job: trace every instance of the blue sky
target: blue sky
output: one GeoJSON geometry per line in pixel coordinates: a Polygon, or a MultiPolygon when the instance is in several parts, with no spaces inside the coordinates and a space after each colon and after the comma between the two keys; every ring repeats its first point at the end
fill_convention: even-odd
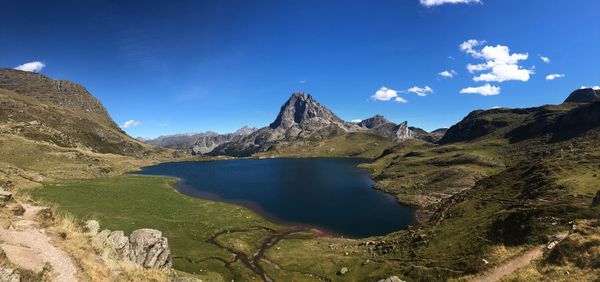
{"type": "Polygon", "coordinates": [[[459,0],[345,1],[331,0],[280,0],[142,1],[103,1],[81,0],[35,1],[3,1],[0,22],[0,66],[13,68],[26,63],[40,61],[44,66],[40,72],[53,78],[71,80],[82,84],[103,102],[118,124],[133,120],[125,130],[133,136],[153,137],[164,134],[205,131],[230,132],[244,125],[262,127],[272,122],[283,102],[295,91],[307,91],[345,120],[362,119],[379,113],[396,122],[408,120],[409,124],[429,130],[452,125],[473,110],[495,107],[524,107],[559,103],[575,88],[600,85],[600,25],[598,21],[599,1],[595,0],[459,0]],[[565,76],[546,80],[552,74],[565,76]],[[442,4],[447,1],[472,3],[442,4]],[[467,94],[460,91],[488,94],[467,94]]]}

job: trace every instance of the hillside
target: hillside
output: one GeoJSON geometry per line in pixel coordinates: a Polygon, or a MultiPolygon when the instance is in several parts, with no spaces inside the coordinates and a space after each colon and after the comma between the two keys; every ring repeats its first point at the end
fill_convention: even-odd
{"type": "Polygon", "coordinates": [[[82,86],[78,84],[65,80],[54,80],[40,74],[10,69],[0,68],[0,88],[12,91],[21,95],[34,98],[40,101],[49,102],[57,106],[63,107],[79,114],[87,116],[91,119],[118,131],[121,131],[101,103],[82,86]]]}
{"type": "MultiPolygon", "coordinates": [[[[600,159],[600,102],[579,104],[566,104],[523,109],[497,109],[472,112],[460,122],[449,129],[438,145],[414,142],[397,145],[373,163],[363,166],[374,170],[372,176],[377,182],[375,188],[394,194],[399,201],[420,207],[422,224],[414,229],[387,236],[374,251],[387,258],[413,258],[405,270],[405,276],[424,280],[435,277],[453,277],[473,274],[497,265],[535,245],[544,244],[557,232],[571,230],[574,221],[582,219],[596,219],[600,211],[592,202],[598,191],[597,181],[600,159]]],[[[589,273],[590,267],[583,265],[570,268],[575,274],[589,273]]],[[[547,274],[537,273],[542,277],[547,274]]]]}
{"type": "Polygon", "coordinates": [[[61,178],[113,174],[130,168],[126,168],[132,163],[144,163],[153,158],[166,158],[170,153],[142,143],[132,138],[122,131],[110,117],[99,101],[81,86],[70,82],[53,80],[39,74],[6,69],[0,69],[0,142],[2,149],[0,153],[0,164],[3,178],[21,175],[27,179],[61,178]],[[11,173],[12,170],[21,171],[18,173],[11,173]]]}

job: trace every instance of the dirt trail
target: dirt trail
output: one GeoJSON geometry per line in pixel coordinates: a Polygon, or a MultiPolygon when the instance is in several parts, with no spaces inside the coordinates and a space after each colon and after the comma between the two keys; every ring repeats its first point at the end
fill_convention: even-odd
{"type": "MultiPolygon", "coordinates": [[[[539,259],[543,256],[544,252],[547,248],[547,245],[540,245],[517,257],[512,259],[505,262],[501,265],[479,276],[474,277],[469,281],[474,282],[493,282],[500,281],[501,278],[514,272],[519,269],[529,265],[533,261],[539,259]]],[[[568,236],[568,232],[562,232],[554,236],[554,241],[559,242],[568,236]]]]}
{"type": "Polygon", "coordinates": [[[544,245],[534,248],[536,249],[531,250],[516,258],[510,260],[492,270],[492,271],[476,277],[469,281],[476,282],[491,282],[500,281],[501,278],[507,275],[512,273],[517,270],[530,264],[534,260],[542,257],[544,251],[545,245],[544,245]]]}
{"type": "Polygon", "coordinates": [[[65,253],[53,245],[49,236],[45,234],[44,230],[37,227],[34,220],[37,212],[42,208],[35,206],[24,204],[26,211],[24,215],[19,217],[14,218],[15,221],[5,218],[0,218],[0,246],[6,254],[8,259],[14,264],[24,269],[38,272],[42,271],[45,263],[49,263],[52,267],[52,280],[64,282],[77,281],[77,269],[70,257],[65,253]]]}

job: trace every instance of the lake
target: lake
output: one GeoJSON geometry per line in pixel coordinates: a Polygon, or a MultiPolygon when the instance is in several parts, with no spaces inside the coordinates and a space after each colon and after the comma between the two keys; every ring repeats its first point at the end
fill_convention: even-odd
{"type": "Polygon", "coordinates": [[[281,224],[312,226],[324,231],[349,237],[364,237],[386,234],[403,229],[414,222],[414,212],[411,208],[398,204],[393,196],[373,189],[373,181],[369,177],[369,171],[357,168],[358,164],[368,160],[339,158],[280,158],[278,159],[249,159],[197,162],[184,162],[164,163],[142,169],[138,174],[174,176],[182,180],[175,188],[182,193],[193,197],[228,202],[246,206],[272,221],[281,224]]]}

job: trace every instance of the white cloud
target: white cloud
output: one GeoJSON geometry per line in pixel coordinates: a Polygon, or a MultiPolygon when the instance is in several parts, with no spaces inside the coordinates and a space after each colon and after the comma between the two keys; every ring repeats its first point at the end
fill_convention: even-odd
{"type": "Polygon", "coordinates": [[[373,100],[384,101],[388,101],[392,100],[399,103],[403,104],[408,102],[407,100],[399,96],[397,90],[391,89],[384,86],[382,86],[375,94],[371,96],[372,101],[373,100]]]}
{"type": "Polygon", "coordinates": [[[430,7],[442,5],[447,4],[461,4],[478,3],[482,3],[481,0],[420,0],[420,4],[424,6],[430,7]]]}
{"type": "Polygon", "coordinates": [[[489,85],[491,84],[485,84],[485,85],[477,87],[468,87],[461,90],[460,93],[465,94],[479,94],[484,96],[488,96],[497,95],[500,93],[501,89],[500,87],[489,85]]]}
{"type": "Polygon", "coordinates": [[[592,89],[595,90],[600,90],[600,86],[593,86],[592,89]]]}
{"type": "Polygon", "coordinates": [[[358,123],[362,121],[362,119],[354,119],[352,120],[351,121],[351,122],[356,123],[358,123]]]}
{"type": "Polygon", "coordinates": [[[451,71],[446,70],[444,71],[443,71],[437,74],[440,76],[444,78],[451,78],[458,74],[457,73],[455,70],[449,70],[451,71]]]}
{"type": "Polygon", "coordinates": [[[526,81],[530,80],[530,75],[534,73],[533,69],[524,69],[519,65],[519,61],[528,59],[528,53],[510,53],[510,49],[506,46],[501,45],[491,46],[486,46],[479,50],[474,48],[482,44],[486,41],[480,41],[471,39],[461,44],[459,49],[475,58],[485,60],[485,63],[477,64],[467,64],[467,70],[471,73],[488,71],[472,78],[474,81],[495,82],[501,82],[513,80],[526,81]]]}
{"type": "Polygon", "coordinates": [[[428,94],[433,93],[433,89],[428,86],[423,87],[423,88],[416,86],[415,86],[406,90],[407,92],[416,94],[419,96],[425,96],[428,94]]]}
{"type": "Polygon", "coordinates": [[[123,129],[125,129],[137,126],[141,124],[141,122],[140,121],[132,120],[126,120],[123,125],[119,126],[123,129]]]}
{"type": "Polygon", "coordinates": [[[371,96],[371,99],[375,100],[384,101],[388,101],[394,98],[398,97],[397,91],[393,89],[390,89],[384,86],[382,86],[375,94],[371,96]]]}
{"type": "Polygon", "coordinates": [[[562,74],[550,74],[548,75],[547,75],[545,79],[548,80],[553,80],[557,78],[562,78],[566,75],[562,74]]]}
{"type": "Polygon", "coordinates": [[[474,49],[474,48],[485,43],[485,41],[481,41],[473,39],[471,39],[464,42],[459,46],[460,50],[474,56],[479,53],[474,49]]]}
{"type": "Polygon", "coordinates": [[[408,102],[407,100],[399,96],[400,97],[396,97],[394,100],[394,101],[399,103],[404,104],[408,102]]]}
{"type": "Polygon", "coordinates": [[[539,56],[540,58],[544,63],[549,64],[551,61],[549,57],[541,56],[541,55],[539,56]]]}
{"type": "Polygon", "coordinates": [[[46,65],[43,63],[39,61],[35,61],[27,63],[18,66],[13,69],[29,72],[33,72],[37,73],[41,71],[46,65]]]}

